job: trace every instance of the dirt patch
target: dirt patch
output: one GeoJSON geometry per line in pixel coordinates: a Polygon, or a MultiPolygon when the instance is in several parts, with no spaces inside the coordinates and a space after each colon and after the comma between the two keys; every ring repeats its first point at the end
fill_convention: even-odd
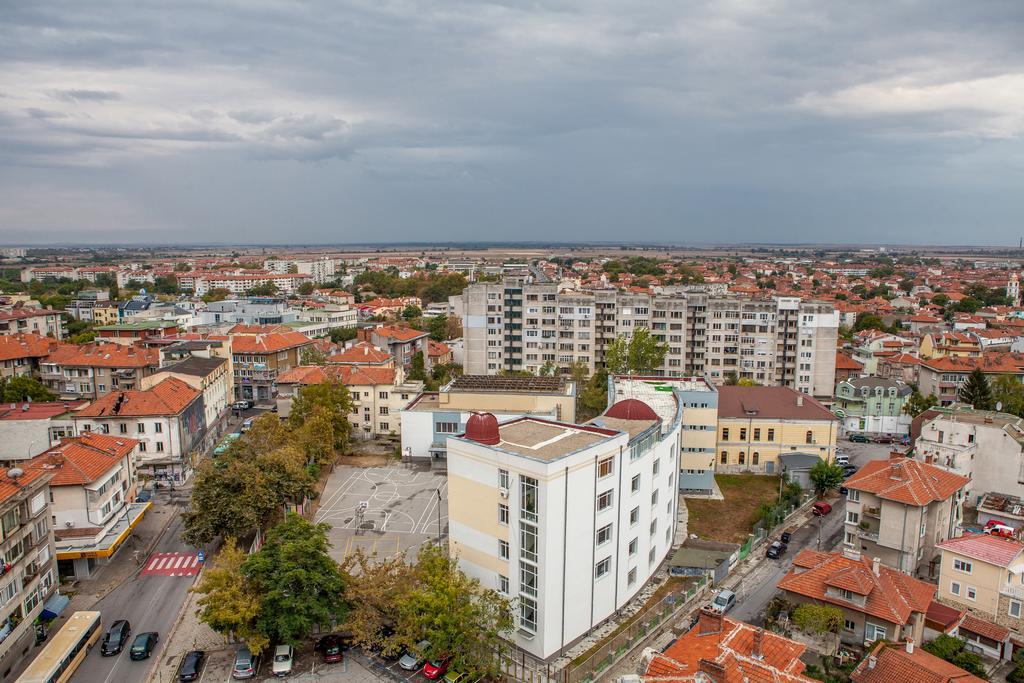
{"type": "Polygon", "coordinates": [[[774,504],[778,499],[779,477],[748,474],[722,475],[715,477],[725,500],[687,499],[688,519],[688,532],[704,539],[736,543],[744,543],[752,530],[757,510],[763,502],[774,504]]]}
{"type": "Polygon", "coordinates": [[[362,468],[373,467],[384,467],[394,463],[396,460],[392,455],[386,454],[353,454],[343,456],[338,459],[336,464],[362,468]]]}

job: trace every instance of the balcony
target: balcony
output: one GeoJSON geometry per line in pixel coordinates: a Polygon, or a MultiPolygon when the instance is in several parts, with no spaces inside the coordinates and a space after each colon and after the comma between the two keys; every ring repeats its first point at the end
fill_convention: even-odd
{"type": "Polygon", "coordinates": [[[1012,585],[1007,584],[1000,588],[1000,594],[1019,600],[1024,600],[1024,586],[1012,585]]]}
{"type": "Polygon", "coordinates": [[[862,514],[865,516],[880,518],[881,514],[881,510],[880,506],[862,506],[862,514]]]}

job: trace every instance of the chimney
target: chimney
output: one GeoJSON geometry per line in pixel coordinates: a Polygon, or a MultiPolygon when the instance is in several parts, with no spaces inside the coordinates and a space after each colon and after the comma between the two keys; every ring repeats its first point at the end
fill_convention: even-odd
{"type": "Polygon", "coordinates": [[[803,405],[803,395],[799,392],[796,398],[796,403],[797,407],[802,407],[803,405]]]}
{"type": "Polygon", "coordinates": [[[872,571],[876,576],[880,576],[880,557],[874,557],[872,561],[872,571]]]}
{"type": "Polygon", "coordinates": [[[704,658],[698,660],[698,669],[713,683],[725,683],[726,679],[726,670],[724,665],[704,658]]]}
{"type": "Polygon", "coordinates": [[[861,560],[861,554],[859,549],[855,547],[851,546],[846,546],[843,550],[844,557],[857,561],[861,560]]]}
{"type": "Polygon", "coordinates": [[[752,638],[751,655],[754,658],[759,659],[763,659],[763,642],[764,630],[761,628],[755,628],[752,638]]]}
{"type": "Polygon", "coordinates": [[[878,659],[874,656],[870,656],[869,658],[868,656],[868,664],[867,662],[868,669],[874,669],[876,665],[878,659]]]}
{"type": "Polygon", "coordinates": [[[890,479],[900,481],[898,480],[902,480],[902,463],[893,461],[890,465],[890,479]]]}
{"type": "Polygon", "coordinates": [[[699,614],[698,631],[698,635],[708,635],[722,632],[722,614],[707,608],[703,608],[699,614]]]}
{"type": "Polygon", "coordinates": [[[907,654],[913,654],[914,650],[914,641],[912,638],[907,638],[905,645],[907,654]]]}

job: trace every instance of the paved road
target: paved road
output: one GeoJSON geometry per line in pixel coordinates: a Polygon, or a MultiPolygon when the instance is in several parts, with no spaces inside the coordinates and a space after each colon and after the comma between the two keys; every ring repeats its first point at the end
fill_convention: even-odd
{"type": "MultiPolygon", "coordinates": [[[[135,575],[97,603],[96,608],[102,612],[104,623],[108,625],[117,619],[126,618],[131,623],[133,635],[147,631],[156,631],[162,636],[152,657],[162,656],[164,641],[175,621],[189,589],[195,580],[194,576],[174,577],[161,574],[135,575]]],[[[71,680],[83,683],[142,683],[146,681],[153,661],[130,661],[127,649],[115,657],[101,657],[99,647],[95,647],[71,680]]],[[[195,550],[179,540],[182,525],[180,515],[170,525],[154,552],[191,552],[195,550]]]]}

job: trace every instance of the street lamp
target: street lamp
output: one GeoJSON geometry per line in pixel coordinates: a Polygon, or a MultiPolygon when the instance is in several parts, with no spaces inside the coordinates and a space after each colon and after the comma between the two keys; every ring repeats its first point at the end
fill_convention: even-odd
{"type": "Polygon", "coordinates": [[[441,546],[441,508],[442,496],[441,492],[440,487],[436,489],[437,500],[438,532],[438,545],[441,546]]]}

